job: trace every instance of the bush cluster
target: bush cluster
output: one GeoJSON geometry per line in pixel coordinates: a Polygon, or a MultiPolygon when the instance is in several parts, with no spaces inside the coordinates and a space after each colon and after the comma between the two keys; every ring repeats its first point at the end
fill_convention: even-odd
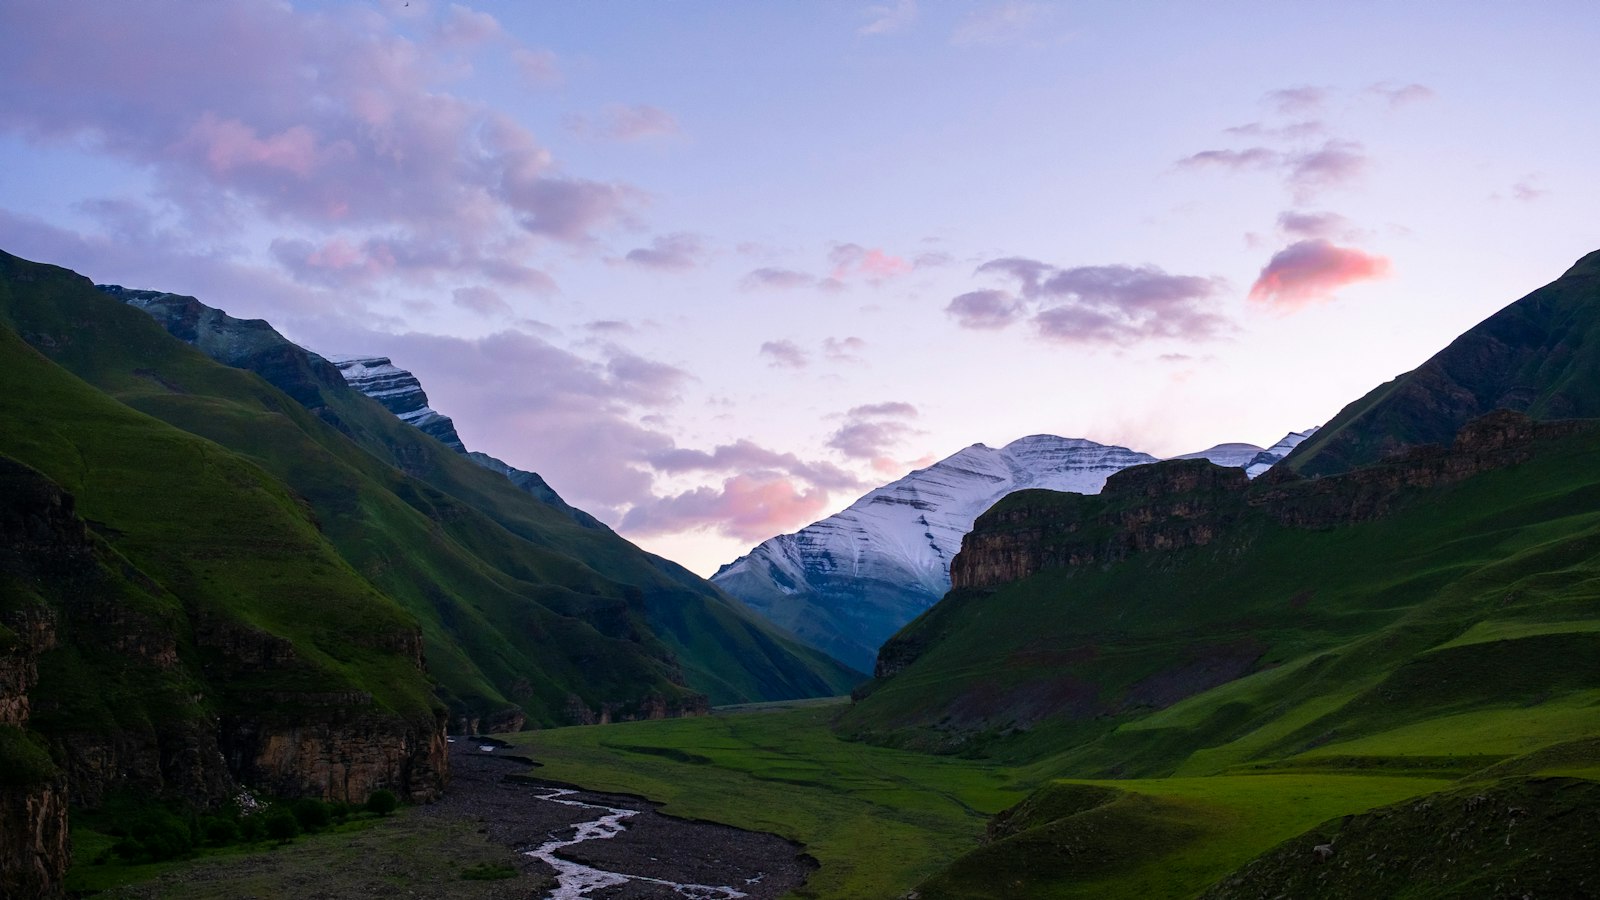
{"type": "Polygon", "coordinates": [[[205,814],[125,797],[116,798],[104,808],[105,831],[119,838],[110,852],[127,862],[156,862],[189,856],[202,847],[221,847],[272,840],[280,844],[290,843],[299,835],[319,832],[363,813],[384,816],[398,808],[398,797],[391,790],[375,790],[364,805],[307,798],[261,805],[244,811],[236,804],[214,813],[205,814]]]}

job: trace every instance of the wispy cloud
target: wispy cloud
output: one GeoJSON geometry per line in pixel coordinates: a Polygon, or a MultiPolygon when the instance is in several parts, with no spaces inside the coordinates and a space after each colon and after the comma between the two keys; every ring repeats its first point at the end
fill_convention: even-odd
{"type": "Polygon", "coordinates": [[[886,35],[901,30],[916,20],[919,10],[916,0],[892,0],[892,2],[868,6],[864,12],[870,18],[869,22],[858,29],[857,33],[864,36],[886,35]]]}
{"type": "Polygon", "coordinates": [[[805,368],[809,363],[809,356],[800,346],[793,341],[786,339],[764,342],[759,349],[759,354],[767,359],[770,367],[805,368]]]}
{"type": "Polygon", "coordinates": [[[619,141],[635,141],[647,138],[674,135],[680,130],[676,118],[665,111],[650,105],[617,105],[609,105],[596,116],[572,115],[565,120],[566,128],[583,138],[619,141]]]}
{"type": "Polygon", "coordinates": [[[827,445],[838,451],[847,458],[866,461],[881,473],[895,473],[903,470],[907,464],[896,460],[892,452],[907,439],[924,433],[909,423],[920,415],[915,405],[902,401],[889,401],[857,406],[845,413],[843,423],[829,438],[827,445]]]}
{"type": "Polygon", "coordinates": [[[972,12],[956,26],[951,36],[951,43],[960,46],[995,45],[1011,43],[1036,37],[1051,13],[1051,7],[1042,3],[1010,0],[972,12]]]}
{"type": "Polygon", "coordinates": [[[704,249],[703,242],[697,235],[682,232],[654,237],[650,246],[632,249],[624,256],[622,261],[633,265],[657,270],[680,271],[695,268],[704,249]]]}
{"type": "Polygon", "coordinates": [[[1433,99],[1436,95],[1433,89],[1418,83],[1397,84],[1393,82],[1381,82],[1368,87],[1366,92],[1385,101],[1391,109],[1433,99]]]}

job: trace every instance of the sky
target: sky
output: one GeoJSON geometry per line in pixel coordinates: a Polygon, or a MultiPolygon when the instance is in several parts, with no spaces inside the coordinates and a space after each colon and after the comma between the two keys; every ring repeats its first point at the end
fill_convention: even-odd
{"type": "Polygon", "coordinates": [[[1036,432],[1087,438],[1167,457],[1234,440],[1262,445],[1326,420],[1365,391],[1417,365],[1468,328],[1600,247],[1599,21],[1590,3],[960,2],[439,2],[435,0],[7,0],[0,4],[0,250],[77,270],[96,281],[193,295],[236,316],[264,319],[317,353],[387,355],[419,376],[435,408],[453,417],[466,445],[543,475],[559,493],[645,547],[707,575],[763,540],[840,510],[864,492],[977,442],[997,446],[1036,432]]]}

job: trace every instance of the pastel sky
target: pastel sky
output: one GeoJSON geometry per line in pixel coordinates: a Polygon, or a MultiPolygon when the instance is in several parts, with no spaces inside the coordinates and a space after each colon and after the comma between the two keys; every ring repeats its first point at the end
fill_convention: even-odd
{"type": "Polygon", "coordinates": [[[209,0],[8,0],[0,6],[0,249],[113,283],[192,294],[237,316],[265,318],[316,352],[385,354],[414,371],[469,445],[541,474],[562,494],[641,544],[707,574],[763,539],[837,511],[866,490],[968,445],[1054,432],[1171,456],[1231,440],[1264,444],[1329,418],[1350,399],[1422,361],[1460,332],[1600,247],[1599,18],[1589,2],[1124,3],[939,2],[513,2],[209,0]]]}

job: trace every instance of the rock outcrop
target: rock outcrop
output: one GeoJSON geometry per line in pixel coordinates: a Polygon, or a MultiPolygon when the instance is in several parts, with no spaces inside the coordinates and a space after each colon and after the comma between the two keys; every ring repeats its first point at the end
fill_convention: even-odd
{"type": "Polygon", "coordinates": [[[1252,518],[1294,527],[1321,528],[1381,518],[1411,492],[1462,481],[1474,475],[1526,461],[1538,443],[1596,426],[1589,420],[1538,422],[1518,412],[1499,410],[1464,425],[1451,446],[1416,447],[1381,463],[1338,476],[1303,478],[1280,466],[1251,483],[1240,469],[1219,467],[1203,460],[1173,460],[1127,469],[1112,475],[1098,496],[1027,490],[1011,495],[978,519],[952,564],[952,589],[987,589],[1024,578],[1046,569],[1106,564],[1140,553],[1208,545],[1224,532],[1236,540],[1248,538],[1237,526],[1252,518]]]}

